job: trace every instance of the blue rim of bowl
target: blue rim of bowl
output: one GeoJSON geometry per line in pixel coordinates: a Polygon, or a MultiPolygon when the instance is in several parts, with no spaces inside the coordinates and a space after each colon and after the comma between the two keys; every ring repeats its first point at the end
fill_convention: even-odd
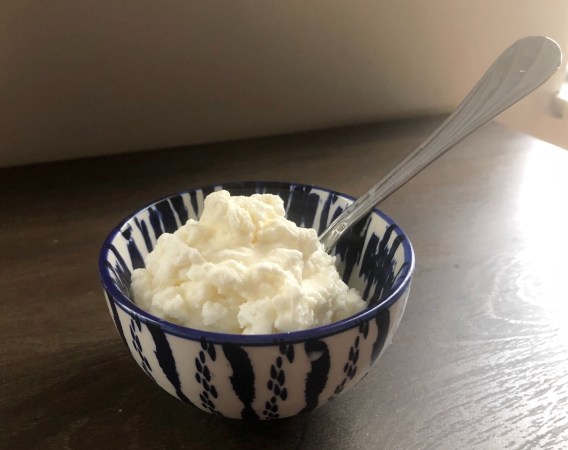
{"type": "Polygon", "coordinates": [[[342,320],[325,325],[304,330],[290,332],[269,334],[253,334],[249,335],[225,333],[201,330],[180,325],[159,318],[140,308],[130,299],[121,292],[113,281],[106,263],[110,249],[110,244],[119,233],[126,223],[133,219],[136,215],[158,203],[173,197],[199,190],[232,189],[255,188],[263,186],[270,188],[280,188],[303,187],[314,189],[334,194],[348,200],[354,201],[355,197],[326,188],[302,183],[271,181],[232,181],[228,182],[195,187],[165,196],[146,205],[129,215],[113,228],[103,243],[99,256],[99,272],[103,287],[109,295],[109,301],[116,303],[126,314],[132,315],[145,324],[149,323],[160,328],[166,333],[190,340],[197,341],[204,339],[209,342],[220,344],[229,342],[243,346],[262,346],[278,344],[294,343],[331,336],[355,327],[373,318],[381,311],[389,307],[399,299],[409,286],[414,271],[415,261],[415,254],[411,243],[401,227],[397,224],[386,214],[375,208],[371,211],[379,216],[389,225],[394,225],[405,238],[401,243],[410,263],[391,294],[381,302],[354,315],[342,320]]]}

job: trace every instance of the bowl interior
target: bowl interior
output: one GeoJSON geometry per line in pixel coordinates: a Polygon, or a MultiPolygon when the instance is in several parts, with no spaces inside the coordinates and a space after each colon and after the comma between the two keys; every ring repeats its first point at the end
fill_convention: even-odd
{"type": "MultiPolygon", "coordinates": [[[[230,183],[200,188],[167,197],[144,208],[125,220],[108,237],[101,252],[100,267],[103,284],[108,291],[108,283],[113,284],[126,299],[131,299],[130,289],[131,271],[144,266],[144,258],[153,248],[159,236],[165,232],[173,232],[191,218],[198,219],[203,209],[203,201],[208,194],[218,189],[226,189],[233,195],[251,195],[255,193],[266,193],[277,194],[283,199],[288,219],[303,227],[313,227],[320,233],[354,200],[348,196],[317,187],[297,184],[269,182],[247,182],[243,183],[230,183]]],[[[369,308],[388,301],[404,282],[408,282],[414,256],[411,245],[400,228],[387,216],[375,210],[348,231],[338,243],[333,253],[338,256],[338,271],[346,283],[360,291],[369,308]]]]}

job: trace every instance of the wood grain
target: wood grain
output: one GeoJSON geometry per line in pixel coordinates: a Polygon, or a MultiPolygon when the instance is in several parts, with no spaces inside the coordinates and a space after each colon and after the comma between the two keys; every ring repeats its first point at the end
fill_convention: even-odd
{"type": "Polygon", "coordinates": [[[118,337],[103,301],[96,265],[99,247],[107,232],[125,215],[153,199],[200,184],[243,179],[281,180],[314,183],[358,196],[424,138],[441,120],[437,117],[222,144],[0,170],[0,333],[0,447],[14,449],[142,449],[190,448],[195,449],[346,449],[565,448],[568,444],[568,296],[566,286],[568,239],[568,152],[496,124],[490,124],[402,188],[381,206],[406,229],[415,247],[418,264],[409,304],[395,340],[379,363],[355,389],[317,411],[291,419],[259,424],[219,419],[182,404],[160,390],[137,367],[118,337]]]}

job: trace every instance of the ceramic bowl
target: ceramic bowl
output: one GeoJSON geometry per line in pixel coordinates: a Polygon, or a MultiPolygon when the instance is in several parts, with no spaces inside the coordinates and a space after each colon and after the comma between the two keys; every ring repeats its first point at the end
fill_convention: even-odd
{"type": "Polygon", "coordinates": [[[203,200],[210,192],[223,188],[235,195],[250,195],[256,192],[278,194],[284,201],[288,218],[303,227],[313,227],[320,232],[345,208],[353,201],[352,197],[322,188],[302,184],[270,182],[244,182],[194,188],[188,191],[170,196],[144,207],[127,218],[110,233],[101,249],[99,267],[104,292],[109,310],[117,330],[136,362],[149,377],[171,395],[206,412],[232,418],[269,420],[291,416],[319,407],[351,388],[364,377],[389,344],[400,322],[407,301],[414,265],[414,256],[411,244],[403,232],[389,217],[377,210],[372,212],[341,239],[335,249],[339,273],[347,284],[358,289],[368,304],[367,308],[356,315],[339,322],[303,331],[266,335],[238,335],[203,331],[184,327],[162,320],[139,308],[130,298],[130,275],[134,268],[144,267],[144,258],[153,248],[160,234],[173,232],[190,218],[198,218],[203,208],[203,200]]]}

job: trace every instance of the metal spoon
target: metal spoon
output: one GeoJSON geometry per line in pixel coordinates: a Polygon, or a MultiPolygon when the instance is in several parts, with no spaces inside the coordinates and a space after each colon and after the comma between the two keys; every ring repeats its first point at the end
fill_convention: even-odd
{"type": "Polygon", "coordinates": [[[530,93],[542,84],[559,68],[562,57],[560,47],[548,37],[533,36],[520,39],[499,56],[457,108],[438,129],[433,132],[426,140],[368,191],[359,198],[331,223],[319,238],[328,253],[343,233],[369,212],[376,205],[398,189],[438,158],[467,136],[530,93]]]}

